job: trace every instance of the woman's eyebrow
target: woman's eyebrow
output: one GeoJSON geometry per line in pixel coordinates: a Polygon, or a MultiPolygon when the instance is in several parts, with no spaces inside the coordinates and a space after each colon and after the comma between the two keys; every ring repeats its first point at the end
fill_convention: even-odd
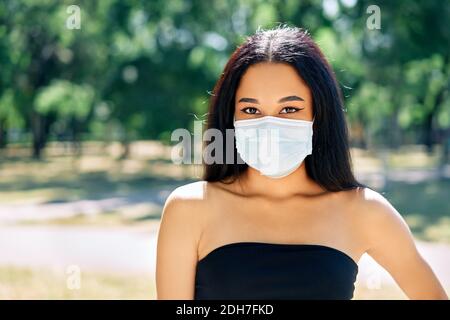
{"type": "Polygon", "coordinates": [[[284,97],[279,100],[278,102],[280,103],[290,101],[304,101],[304,99],[300,97],[295,95],[291,95],[291,96],[284,97]]]}
{"type": "MultiPolygon", "coordinates": [[[[300,97],[295,95],[290,95],[292,96],[288,96],[281,98],[278,102],[280,103],[290,101],[304,101],[304,99],[300,97]]],[[[238,100],[240,101],[237,102],[245,102],[259,104],[259,102],[257,99],[244,97],[238,100]]]]}
{"type": "Polygon", "coordinates": [[[243,97],[245,98],[241,98],[238,102],[246,102],[259,104],[258,100],[253,98],[249,98],[243,97]]]}

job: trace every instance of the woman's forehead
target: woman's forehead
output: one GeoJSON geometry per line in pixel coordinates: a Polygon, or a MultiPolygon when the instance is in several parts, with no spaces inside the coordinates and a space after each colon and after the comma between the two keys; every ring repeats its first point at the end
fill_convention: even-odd
{"type": "Polygon", "coordinates": [[[305,101],[310,98],[310,91],[308,86],[293,67],[285,63],[259,63],[249,67],[241,78],[236,94],[236,103],[240,99],[244,97],[261,99],[262,100],[277,100],[283,97],[291,95],[300,95],[305,101]]]}

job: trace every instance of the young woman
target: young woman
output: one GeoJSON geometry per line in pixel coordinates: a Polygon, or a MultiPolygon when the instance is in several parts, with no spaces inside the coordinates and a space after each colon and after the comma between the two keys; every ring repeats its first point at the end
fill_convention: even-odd
{"type": "Polygon", "coordinates": [[[446,295],[436,276],[417,250],[408,226],[397,211],[383,196],[356,181],[352,172],[342,98],[332,71],[319,48],[303,30],[290,27],[278,27],[271,30],[262,30],[250,37],[233,53],[213,92],[209,110],[208,127],[216,129],[225,135],[227,129],[235,129],[236,149],[224,146],[225,159],[230,149],[236,152],[233,163],[216,163],[205,165],[205,180],[178,187],[168,198],[164,208],[158,236],[156,277],[158,299],[352,299],[358,268],[357,263],[363,253],[368,253],[390,273],[410,299],[445,299],[446,295]],[[251,157],[250,147],[266,148],[269,144],[275,147],[264,162],[262,156],[251,157]],[[276,140],[257,133],[261,129],[277,130],[276,140]]]}

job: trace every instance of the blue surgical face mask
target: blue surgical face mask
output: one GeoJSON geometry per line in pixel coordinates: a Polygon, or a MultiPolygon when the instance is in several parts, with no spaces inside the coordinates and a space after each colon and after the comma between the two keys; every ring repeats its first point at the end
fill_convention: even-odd
{"type": "Polygon", "coordinates": [[[235,130],[236,146],[238,152],[243,161],[253,168],[257,170],[263,175],[272,178],[281,178],[287,176],[300,167],[306,156],[312,154],[312,147],[313,127],[314,119],[311,121],[289,119],[269,116],[259,118],[234,121],[235,130]]]}

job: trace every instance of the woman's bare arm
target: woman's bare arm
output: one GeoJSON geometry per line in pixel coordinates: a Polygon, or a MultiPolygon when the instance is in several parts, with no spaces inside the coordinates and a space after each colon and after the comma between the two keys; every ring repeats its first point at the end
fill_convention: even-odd
{"type": "Polygon", "coordinates": [[[157,300],[164,300],[168,299],[179,300],[190,300],[194,298],[195,275],[195,271],[198,258],[197,251],[200,233],[199,212],[196,208],[196,199],[192,198],[188,187],[184,186],[177,189],[170,195],[165,204],[158,233],[157,248],[156,279],[157,300]]]}
{"type": "Polygon", "coordinates": [[[411,299],[448,299],[448,298],[442,286],[431,268],[418,251],[410,230],[407,224],[397,210],[380,194],[367,188],[364,192],[365,224],[364,230],[368,245],[367,253],[371,256],[388,271],[407,296],[411,299]]]}

